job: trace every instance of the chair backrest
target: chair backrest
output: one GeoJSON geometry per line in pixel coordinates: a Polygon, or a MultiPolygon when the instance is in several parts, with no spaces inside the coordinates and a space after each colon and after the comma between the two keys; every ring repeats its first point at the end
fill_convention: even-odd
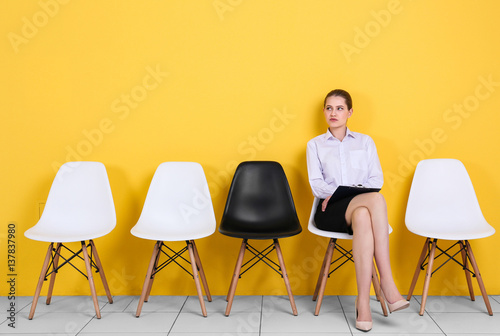
{"type": "MultiPolygon", "coordinates": [[[[414,233],[435,238],[440,238],[438,233],[449,232],[453,235],[456,233],[458,239],[467,239],[467,237],[458,238],[462,232],[470,233],[475,228],[487,230],[482,233],[478,232],[479,236],[470,238],[478,238],[487,235],[489,225],[484,218],[482,213],[471,181],[465,167],[458,159],[430,159],[418,162],[409,195],[405,219],[407,228],[414,233]],[[436,232],[436,236],[431,235],[436,232]]],[[[447,235],[441,238],[446,239],[447,235]]]]}
{"type": "Polygon", "coordinates": [[[148,191],[141,215],[136,225],[130,232],[134,235],[145,239],[174,241],[179,240],[188,240],[200,238],[210,235],[215,231],[216,221],[207,181],[202,166],[197,162],[163,162],[157,169],[154,175],[148,191]]]}
{"type": "Polygon", "coordinates": [[[29,238],[45,241],[59,242],[58,237],[64,237],[66,242],[93,239],[104,235],[112,231],[116,224],[116,214],[110,186],[105,166],[99,162],[69,162],[62,165],[58,171],[50,189],[43,213],[37,225],[24,234],[29,238]],[[43,240],[44,233],[50,234],[43,240]]]}
{"type": "Polygon", "coordinates": [[[284,170],[278,162],[270,161],[249,161],[240,163],[235,172],[228,195],[223,216],[220,227],[221,232],[227,229],[231,231],[235,229],[248,232],[270,233],[287,231],[297,233],[301,230],[290,188],[284,170]]]}

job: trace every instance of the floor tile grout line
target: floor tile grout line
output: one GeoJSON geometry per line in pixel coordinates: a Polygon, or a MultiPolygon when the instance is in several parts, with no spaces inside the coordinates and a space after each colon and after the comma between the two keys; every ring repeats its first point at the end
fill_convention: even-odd
{"type": "Polygon", "coordinates": [[[263,335],[262,334],[262,320],[263,316],[262,315],[264,312],[264,296],[263,294],[260,298],[260,314],[259,331],[259,336],[263,335]]]}
{"type": "Polygon", "coordinates": [[[86,321],[88,322],[84,324],[81,329],[74,334],[75,336],[79,335],[88,324],[96,318],[96,314],[94,314],[91,319],[88,320],[90,321],[86,321]]]}
{"type": "Polygon", "coordinates": [[[31,304],[32,304],[32,300],[31,302],[29,302],[21,308],[16,311],[16,315],[20,313],[20,312],[31,304]]]}
{"type": "MultiPolygon", "coordinates": [[[[106,301],[104,305],[98,309],[101,311],[107,306],[110,304],[112,304],[108,301],[110,300],[106,301]]],[[[114,297],[112,297],[112,298],[114,302],[114,297]]]]}
{"type": "MultiPolygon", "coordinates": [[[[79,335],[88,324],[96,318],[97,314],[94,314],[90,320],[78,331],[74,334],[75,336],[79,335]]],[[[103,309],[109,302],[110,301],[106,302],[106,304],[101,307],[99,307],[99,311],[102,312],[103,309]]]]}
{"type": "Polygon", "coordinates": [[[352,330],[351,326],[347,317],[346,311],[339,296],[337,295],[336,294],[337,300],[338,300],[340,305],[342,309],[343,314],[351,335],[354,335],[352,330]]]}
{"type": "MultiPolygon", "coordinates": [[[[489,298],[494,301],[498,303],[500,303],[500,301],[495,299],[494,296],[495,295],[488,295],[489,298]]],[[[500,299],[500,296],[499,297],[500,299]]]]}
{"type": "Polygon", "coordinates": [[[443,334],[443,335],[447,335],[446,334],[439,324],[435,321],[435,320],[427,310],[425,310],[425,314],[426,312],[429,317],[435,324],[443,334]]]}
{"type": "Polygon", "coordinates": [[[181,313],[189,298],[189,294],[185,299],[184,302],[180,308],[175,319],[174,320],[170,328],[167,332],[167,336],[171,334],[173,327],[174,329],[175,324],[181,313]]]}
{"type": "MultiPolygon", "coordinates": [[[[130,301],[122,311],[122,312],[126,312],[127,309],[130,305],[131,307],[132,302],[134,302],[134,298],[132,296],[132,299],[130,301]]],[[[139,299],[140,301],[140,297],[139,295],[139,299]]]]}

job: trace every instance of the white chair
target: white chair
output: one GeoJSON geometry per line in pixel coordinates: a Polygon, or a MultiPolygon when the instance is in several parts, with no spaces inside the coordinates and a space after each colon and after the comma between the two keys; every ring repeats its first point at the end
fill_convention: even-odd
{"type": "Polygon", "coordinates": [[[109,182],[105,167],[101,162],[69,162],[62,165],[57,173],[50,190],[43,213],[37,224],[24,233],[27,238],[50,243],[44,262],[29,315],[29,319],[33,318],[43,282],[51,275],[47,297],[46,304],[50,304],[56,275],[64,265],[69,264],[74,267],[88,279],[97,318],[101,318],[92,272],[92,267],[99,273],[109,302],[113,302],[101,263],[93,239],[103,236],[111,232],[116,224],[116,216],[114,204],[109,182]],[[86,275],[70,262],[76,257],[85,261],[86,275]],[[62,243],[80,242],[81,246],[80,251],[74,252],[62,243]],[[71,252],[72,256],[67,258],[62,255],[62,249],[71,252]],[[59,266],[59,258],[66,260],[59,266]],[[87,250],[90,246],[91,251],[90,256],[87,250]],[[53,248],[56,242],[58,247],[53,248]]]}
{"type": "Polygon", "coordinates": [[[427,268],[422,297],[421,308],[419,314],[423,316],[431,277],[442,265],[433,271],[433,264],[435,259],[442,255],[448,256],[448,261],[453,260],[464,268],[471,300],[475,300],[470,274],[472,273],[476,277],[489,315],[493,315],[485,288],[470,245],[469,240],[487,237],[495,233],[495,229],[487,223],[482,214],[472,183],[464,166],[460,161],[453,159],[428,159],[418,163],[412,183],[408,200],[405,219],[407,229],[413,233],[427,238],[418,262],[410,288],[407,299],[410,299],[416,284],[420,271],[424,269],[426,259],[427,261],[427,268]],[[437,246],[438,239],[458,241],[447,249],[443,250],[437,246]],[[452,256],[448,251],[458,245],[460,250],[452,256]],[[453,258],[461,252],[462,263],[453,258]],[[474,271],[469,270],[468,264],[469,260],[474,271]],[[436,256],[436,247],[441,253],[436,256]]]}
{"type": "Polygon", "coordinates": [[[193,162],[166,162],[159,165],[154,175],[148,191],[141,215],[136,225],[131,229],[131,233],[137,237],[156,241],[145,279],[142,292],[135,316],[139,317],[142,309],[143,303],[148,301],[155,276],[164,267],[173,262],[179,265],[194,278],[203,316],[207,316],[200,283],[200,278],[205,290],[208,301],[212,300],[199,255],[194,240],[208,236],[214,233],[216,225],[216,221],[207,182],[201,165],[193,162]],[[165,245],[163,241],[186,241],[186,247],[177,252],[165,245]],[[177,257],[191,264],[192,274],[178,263],[177,257]],[[168,258],[164,263],[158,264],[161,253],[165,254],[168,258]],[[190,262],[181,255],[188,250],[190,262]]]}
{"type": "MultiPolygon", "coordinates": [[[[352,240],[353,236],[347,233],[343,233],[327,231],[317,228],[314,219],[315,213],[318,205],[319,199],[315,197],[310,215],[308,226],[308,230],[312,233],[322,237],[330,238],[322,265],[313,297],[313,301],[317,301],[314,315],[319,315],[327,280],[330,275],[340,267],[350,260],[353,261],[352,250],[347,250],[337,243],[338,239],[352,240]],[[332,262],[334,250],[336,250],[342,254],[332,262]],[[331,266],[337,263],[341,263],[331,271],[330,270],[331,266]]],[[[384,299],[380,294],[380,284],[375,264],[373,264],[372,282],[373,284],[377,299],[380,302],[384,316],[387,316],[387,310],[384,299]]],[[[389,225],[389,233],[393,231],[389,225]]]]}

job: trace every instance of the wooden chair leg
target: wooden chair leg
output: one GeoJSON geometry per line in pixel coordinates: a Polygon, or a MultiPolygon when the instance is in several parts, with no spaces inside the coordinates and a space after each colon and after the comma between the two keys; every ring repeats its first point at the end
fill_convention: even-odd
{"type": "Polygon", "coordinates": [[[325,254],[322,265],[319,272],[318,277],[315,288],[312,298],[312,301],[316,301],[317,299],[320,286],[322,280],[322,276],[325,266],[326,252],[325,254]]]}
{"type": "Polygon", "coordinates": [[[30,320],[33,318],[38,300],[40,295],[41,288],[42,288],[45,277],[51,256],[52,251],[53,247],[53,243],[51,243],[48,248],[44,261],[38,282],[33,300],[28,318],[30,320]]]}
{"type": "Polygon", "coordinates": [[[284,260],[278,239],[274,239],[274,243],[278,258],[282,274],[285,284],[290,302],[291,304],[293,315],[297,316],[298,314],[296,307],[289,280],[285,265],[284,260]]]}
{"type": "Polygon", "coordinates": [[[237,260],[230,286],[227,298],[227,304],[225,314],[227,316],[229,316],[236,289],[237,284],[240,274],[242,264],[244,255],[246,249],[247,239],[243,239],[243,240],[237,260]]]}
{"type": "Polygon", "coordinates": [[[155,260],[152,273],[150,279],[148,283],[147,291],[146,295],[144,299],[144,302],[148,302],[151,293],[154,280],[155,280],[157,267],[158,265],[161,254],[161,251],[163,244],[162,240],[157,242],[158,246],[158,249],[155,260]]]}
{"type": "Polygon", "coordinates": [[[94,240],[90,240],[91,249],[95,259],[95,262],[98,268],[100,277],[108,299],[108,301],[111,305],[113,303],[113,299],[110,292],[109,288],[101,262],[97,252],[97,250],[93,241],[94,240]]]}
{"type": "Polygon", "coordinates": [[[425,306],[428,294],[428,291],[432,274],[433,265],[436,247],[437,241],[437,239],[433,239],[432,246],[430,251],[428,263],[426,272],[426,276],[423,289],[421,306],[419,314],[421,316],[423,316],[425,310],[425,306]]]}
{"type": "Polygon", "coordinates": [[[191,240],[192,243],[194,255],[199,272],[200,277],[207,297],[208,302],[211,302],[212,300],[208,285],[204,271],[198,251],[194,240],[191,240]]]}
{"type": "Polygon", "coordinates": [[[188,241],[187,245],[191,263],[193,275],[199,300],[203,316],[206,317],[207,313],[203,297],[200,280],[198,273],[198,269],[195,256],[193,249],[192,242],[188,241]]]}
{"type": "Polygon", "coordinates": [[[335,246],[336,240],[335,238],[330,238],[325,254],[321,268],[319,273],[317,282],[313,296],[312,300],[316,302],[317,298],[322,279],[323,279],[323,274],[325,266],[326,268],[327,261],[326,263],[328,248],[329,250],[330,246],[332,243],[332,241],[334,246],[335,246]]]}
{"type": "Polygon", "coordinates": [[[389,315],[388,314],[384,298],[383,297],[380,292],[380,282],[378,276],[377,270],[375,264],[376,263],[373,263],[372,270],[372,281],[374,288],[375,293],[378,301],[380,302],[383,313],[383,315],[387,317],[389,315]]]}
{"type": "Polygon", "coordinates": [[[318,316],[320,310],[329,273],[331,263],[333,256],[336,240],[332,238],[329,243],[325,255],[324,262],[324,266],[319,276],[317,288],[318,293],[317,294],[317,301],[315,309],[314,315],[318,316]]]}
{"type": "Polygon", "coordinates": [[[93,302],[96,313],[96,316],[99,320],[101,317],[100,311],[97,298],[93,276],[92,267],[91,269],[90,260],[88,255],[87,246],[84,240],[81,243],[82,247],[82,251],[85,263],[87,275],[91,292],[93,302]]]}
{"type": "Polygon", "coordinates": [[[372,284],[374,288],[376,299],[378,301],[383,300],[383,298],[380,293],[380,284],[378,276],[378,273],[375,264],[375,262],[373,262],[372,267],[372,284]]]}
{"type": "MultiPolygon", "coordinates": [[[[233,277],[231,278],[231,282],[229,287],[227,296],[226,297],[226,303],[229,299],[229,295],[230,295],[234,280],[234,274],[237,274],[236,269],[238,266],[238,260],[240,256],[241,253],[245,253],[246,246],[247,240],[245,239],[243,239],[237,259],[237,264],[236,262],[235,268],[233,272],[233,277]]],[[[239,275],[238,273],[238,277],[239,279],[239,275]]]]}
{"type": "Polygon", "coordinates": [[[471,301],[475,301],[475,297],[470,272],[468,269],[468,262],[467,255],[466,251],[467,249],[464,242],[463,241],[459,241],[461,250],[462,259],[464,267],[464,270],[468,287],[471,300],[471,301]]]}
{"type": "Polygon", "coordinates": [[[465,242],[467,249],[467,253],[469,257],[472,267],[473,265],[474,272],[484,300],[489,315],[492,316],[493,314],[489,300],[479,269],[471,248],[470,244],[466,239],[465,242]]]}
{"type": "Polygon", "coordinates": [[[422,264],[425,258],[427,252],[427,248],[431,238],[427,238],[424,244],[421,254],[417,263],[416,269],[414,274],[410,288],[407,295],[407,300],[410,301],[420,273],[422,264]]]}
{"type": "Polygon", "coordinates": [[[160,247],[162,242],[158,241],[154,246],[153,252],[150,261],[145,279],[141,295],[136,312],[136,317],[139,317],[141,313],[143,304],[144,304],[148,289],[150,287],[151,277],[159,253],[159,249],[160,247]]]}
{"type": "Polygon", "coordinates": [[[53,272],[51,275],[46,301],[46,303],[48,306],[51,302],[52,294],[56,276],[57,273],[58,261],[60,255],[60,251],[62,246],[62,243],[58,243],[56,249],[53,261],[53,265],[52,270],[53,268],[53,272]]]}

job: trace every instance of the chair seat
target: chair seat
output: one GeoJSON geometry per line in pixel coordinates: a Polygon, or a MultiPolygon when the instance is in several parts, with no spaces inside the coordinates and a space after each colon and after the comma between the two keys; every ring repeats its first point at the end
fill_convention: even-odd
{"type": "Polygon", "coordinates": [[[247,239],[276,239],[290,237],[299,234],[302,230],[302,229],[299,223],[294,223],[291,226],[288,222],[280,231],[279,229],[280,225],[275,225],[271,231],[266,232],[261,226],[260,230],[258,227],[250,225],[243,225],[240,221],[240,223],[231,224],[224,227],[221,225],[219,232],[227,236],[238,238],[247,239]],[[238,230],[234,230],[237,226],[238,230]]]}
{"type": "Polygon", "coordinates": [[[469,223],[466,225],[457,225],[451,230],[447,227],[443,227],[440,222],[436,221],[435,223],[430,222],[426,222],[424,226],[411,223],[411,220],[407,220],[407,227],[410,232],[425,237],[448,240],[469,240],[483,238],[493,235],[496,231],[492,226],[485,222],[469,223]]]}
{"type": "Polygon", "coordinates": [[[76,242],[94,239],[104,236],[111,232],[114,227],[114,222],[104,223],[101,231],[96,230],[96,227],[89,228],[88,233],[85,229],[85,225],[79,225],[78,230],[74,230],[75,226],[61,225],[50,225],[49,223],[45,223],[41,220],[38,224],[24,232],[27,238],[34,240],[46,242],[76,242]]]}
{"type": "MultiPolygon", "coordinates": [[[[331,238],[344,239],[351,239],[352,241],[353,236],[347,233],[335,232],[322,230],[317,228],[315,225],[310,225],[309,224],[308,229],[310,232],[319,236],[331,238]]],[[[393,232],[392,231],[392,227],[390,225],[389,227],[389,233],[393,232]]]]}
{"type": "Polygon", "coordinates": [[[146,223],[139,221],[131,230],[131,234],[139,238],[157,241],[181,241],[199,239],[212,235],[215,231],[215,225],[208,224],[204,226],[198,226],[193,230],[186,230],[186,228],[168,222],[146,223]]]}
{"type": "Polygon", "coordinates": [[[322,230],[317,228],[315,225],[311,225],[311,222],[308,226],[308,230],[312,233],[319,236],[331,238],[344,239],[351,239],[354,237],[353,236],[347,233],[334,232],[322,230]]]}

